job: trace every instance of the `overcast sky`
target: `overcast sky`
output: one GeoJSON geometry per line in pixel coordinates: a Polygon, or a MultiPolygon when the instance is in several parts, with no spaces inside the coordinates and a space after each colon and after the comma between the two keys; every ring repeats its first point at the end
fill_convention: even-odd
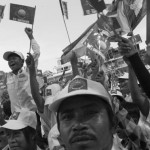
{"type": "MultiPolygon", "coordinates": [[[[24,27],[31,27],[31,25],[14,21],[9,20],[10,3],[18,4],[23,5],[34,7],[36,4],[36,9],[34,27],[34,36],[36,40],[39,44],[41,48],[41,55],[39,61],[39,69],[45,70],[49,70],[53,71],[53,67],[57,65],[57,59],[62,55],[62,49],[66,47],[69,43],[66,32],[59,4],[59,0],[1,0],[0,5],[6,5],[4,13],[4,19],[1,21],[0,26],[0,64],[1,67],[0,70],[6,71],[10,71],[7,62],[3,60],[3,53],[6,51],[13,50],[20,51],[26,56],[26,54],[29,50],[29,40],[24,31],[24,27]]],[[[69,20],[66,20],[66,22],[71,41],[72,42],[90,25],[97,19],[96,15],[83,16],[83,13],[81,5],[80,0],[63,0],[68,2],[69,20]]],[[[146,19],[143,19],[142,23],[135,29],[134,34],[140,34],[142,38],[143,42],[140,46],[141,48],[145,48],[146,27],[145,22],[146,19]]],[[[107,2],[112,2],[112,0],[107,0],[107,2]]]]}

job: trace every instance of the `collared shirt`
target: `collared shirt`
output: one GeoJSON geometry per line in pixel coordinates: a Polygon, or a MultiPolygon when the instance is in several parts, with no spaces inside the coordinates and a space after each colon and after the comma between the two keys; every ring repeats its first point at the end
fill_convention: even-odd
{"type": "MultiPolygon", "coordinates": [[[[32,97],[31,92],[30,84],[29,71],[27,67],[24,67],[19,71],[17,75],[16,75],[11,72],[6,74],[6,80],[7,88],[11,103],[11,112],[17,111],[19,109],[23,108],[27,108],[34,111],[36,110],[36,106],[32,97]]],[[[40,48],[36,41],[33,39],[31,40],[31,44],[34,54],[33,52],[33,57],[35,62],[35,66],[37,69],[38,63],[38,59],[40,55],[40,48]]]]}

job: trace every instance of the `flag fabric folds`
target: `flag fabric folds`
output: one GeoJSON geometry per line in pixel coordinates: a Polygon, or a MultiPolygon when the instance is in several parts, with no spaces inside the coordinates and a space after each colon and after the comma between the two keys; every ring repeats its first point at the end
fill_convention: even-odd
{"type": "Polygon", "coordinates": [[[92,7],[88,0],[81,0],[81,4],[83,11],[84,16],[85,15],[89,15],[97,13],[97,12],[93,7],[93,5],[92,7]]]}
{"type": "Polygon", "coordinates": [[[18,21],[21,22],[29,24],[34,24],[35,10],[35,9],[36,8],[27,6],[15,4],[10,4],[10,20],[18,21]]]}

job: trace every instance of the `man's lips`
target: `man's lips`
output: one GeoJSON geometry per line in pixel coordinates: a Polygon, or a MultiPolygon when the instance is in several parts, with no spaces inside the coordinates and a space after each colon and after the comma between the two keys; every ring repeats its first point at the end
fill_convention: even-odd
{"type": "Polygon", "coordinates": [[[95,136],[94,136],[90,134],[91,135],[87,134],[81,134],[83,135],[80,134],[78,135],[73,136],[70,140],[71,143],[82,142],[84,142],[94,140],[96,139],[95,136]]]}

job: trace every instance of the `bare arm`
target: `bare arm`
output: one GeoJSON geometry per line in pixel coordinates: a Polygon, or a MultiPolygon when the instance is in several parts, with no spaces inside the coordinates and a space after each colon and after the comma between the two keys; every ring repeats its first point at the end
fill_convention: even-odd
{"type": "Polygon", "coordinates": [[[25,32],[27,35],[30,41],[31,49],[32,47],[33,52],[32,56],[33,56],[35,63],[35,68],[37,68],[38,64],[38,59],[40,55],[40,47],[34,38],[32,29],[28,28],[25,28],[25,32]]]}
{"type": "Polygon", "coordinates": [[[129,87],[131,92],[131,96],[133,100],[133,102],[135,102],[138,106],[140,110],[145,117],[147,117],[149,113],[149,103],[148,99],[144,96],[142,94],[137,82],[137,78],[133,70],[131,65],[130,64],[128,65],[129,69],[129,87]]]}
{"type": "Polygon", "coordinates": [[[40,113],[43,113],[44,111],[44,101],[42,97],[39,92],[39,87],[36,77],[36,72],[35,68],[34,59],[30,53],[29,52],[26,60],[27,67],[29,68],[30,78],[30,83],[32,96],[35,102],[40,113]]]}
{"type": "Polygon", "coordinates": [[[76,52],[72,52],[72,57],[70,59],[71,67],[72,65],[73,78],[77,75],[79,75],[79,73],[77,65],[78,62],[77,57],[75,53],[76,52]]]}

